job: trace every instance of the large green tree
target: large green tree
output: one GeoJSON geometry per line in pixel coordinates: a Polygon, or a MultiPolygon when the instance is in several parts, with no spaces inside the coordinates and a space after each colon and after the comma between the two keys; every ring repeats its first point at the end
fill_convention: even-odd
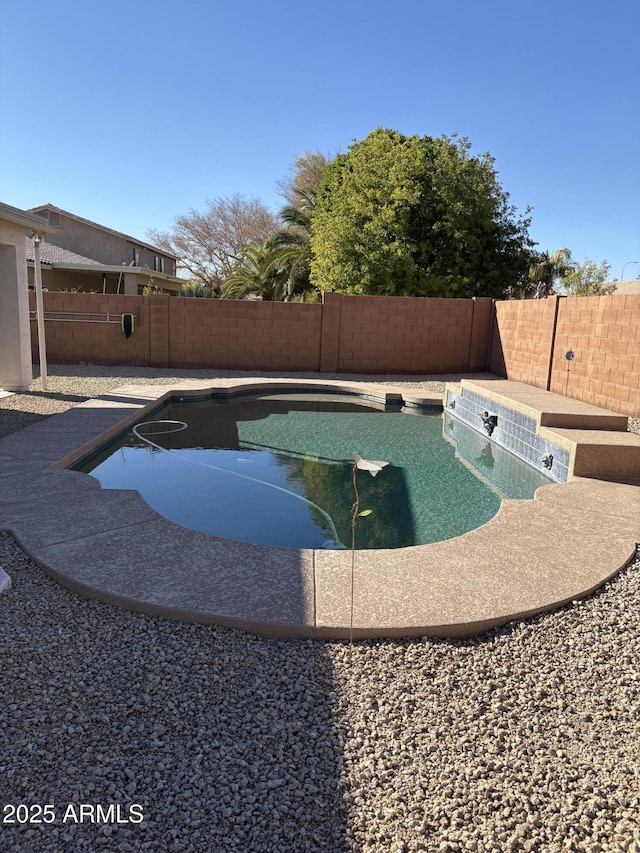
{"type": "Polygon", "coordinates": [[[350,293],[409,296],[503,296],[509,287],[526,277],[532,243],[528,234],[530,219],[518,216],[498,180],[491,155],[471,156],[469,140],[453,137],[406,136],[392,130],[379,128],[338,156],[326,169],[313,216],[311,282],[319,289],[350,293]]]}

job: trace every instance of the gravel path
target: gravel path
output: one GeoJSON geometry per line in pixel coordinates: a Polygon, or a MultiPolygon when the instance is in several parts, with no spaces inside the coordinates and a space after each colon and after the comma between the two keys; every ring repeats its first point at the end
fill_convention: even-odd
{"type": "MultiPolygon", "coordinates": [[[[269,640],[226,629],[185,625],[113,608],[60,587],[41,572],[7,534],[0,534],[0,564],[12,578],[12,588],[0,597],[0,805],[53,805],[45,814],[52,823],[5,823],[14,813],[5,807],[0,832],[0,851],[181,851],[234,853],[454,851],[564,853],[571,850],[640,852],[640,559],[587,601],[465,641],[372,641],[353,644],[269,640]]],[[[7,432],[127,381],[170,382],[167,371],[82,367],[51,367],[50,390],[0,399],[0,422],[7,432]]],[[[410,386],[439,390],[439,379],[410,379],[410,386]]],[[[173,371],[173,379],[195,373],[173,371]]]]}

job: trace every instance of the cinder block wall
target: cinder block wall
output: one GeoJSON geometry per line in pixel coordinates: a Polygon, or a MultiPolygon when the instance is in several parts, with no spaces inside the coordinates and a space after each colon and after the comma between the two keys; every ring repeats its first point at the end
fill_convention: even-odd
{"type": "Polygon", "coordinates": [[[592,297],[556,297],[540,300],[496,302],[495,307],[490,364],[491,372],[635,417],[640,416],[640,294],[592,297]],[[572,361],[565,358],[568,351],[573,353],[572,361]]]}
{"type": "Polygon", "coordinates": [[[325,308],[339,303],[337,370],[341,372],[392,373],[450,373],[486,369],[487,348],[490,299],[463,299],[374,297],[370,296],[342,297],[335,294],[325,294],[325,308]]]}
{"type": "Polygon", "coordinates": [[[210,300],[182,298],[168,300],[170,309],[169,328],[169,365],[184,367],[215,367],[233,369],[316,371],[320,370],[320,353],[322,305],[318,304],[256,302],[235,300],[210,300]]]}
{"type": "Polygon", "coordinates": [[[490,371],[515,381],[519,381],[543,388],[547,387],[550,362],[553,350],[553,335],[558,296],[542,300],[517,300],[496,302],[493,324],[490,365],[490,371]]]}
{"type": "MultiPolygon", "coordinates": [[[[486,369],[491,299],[474,300],[367,297],[349,297],[325,293],[325,304],[273,303],[232,300],[172,299],[166,296],[129,296],[44,292],[48,359],[62,363],[88,362],[166,367],[262,370],[391,373],[446,373],[486,369]],[[118,323],[121,313],[136,314],[136,332],[126,339],[118,323]]],[[[32,322],[32,351],[37,356],[37,335],[32,322]]],[[[33,292],[30,307],[36,308],[33,292]]]]}
{"type": "Polygon", "coordinates": [[[640,416],[640,294],[560,299],[551,375],[550,390],[632,416],[640,416]],[[570,351],[574,353],[574,360],[568,361],[565,354],[570,351]]]}
{"type": "MultiPolygon", "coordinates": [[[[44,292],[46,338],[48,358],[50,362],[146,365],[160,367],[189,367],[267,370],[319,371],[322,308],[321,304],[302,304],[264,303],[226,300],[172,299],[167,296],[125,296],[54,292],[44,292]],[[121,330],[120,315],[132,312],[136,317],[135,332],[127,339],[121,330]]],[[[35,320],[32,320],[32,354],[37,361],[37,334],[35,320]]],[[[30,292],[30,308],[35,312],[35,295],[30,292]]]]}
{"type": "MultiPolygon", "coordinates": [[[[48,361],[62,363],[88,362],[102,364],[150,365],[150,324],[149,297],[56,292],[44,292],[46,350],[48,361]],[[123,333],[120,322],[122,313],[132,313],[136,316],[135,332],[127,339],[123,333]]],[[[38,361],[38,339],[36,321],[31,321],[31,344],[33,358],[38,361]]],[[[35,294],[30,292],[30,307],[33,316],[35,312],[35,294]]]]}

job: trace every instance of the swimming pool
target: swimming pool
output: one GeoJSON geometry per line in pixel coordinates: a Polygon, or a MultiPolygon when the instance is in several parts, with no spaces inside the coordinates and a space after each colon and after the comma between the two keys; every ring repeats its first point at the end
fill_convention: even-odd
{"type": "Polygon", "coordinates": [[[456,425],[455,441],[448,433],[445,414],[438,410],[386,405],[354,396],[288,393],[194,401],[173,400],[75,468],[95,476],[106,489],[136,489],[157,512],[182,526],[228,539],[293,548],[338,549],[351,546],[351,527],[353,452],[389,463],[375,479],[365,472],[357,474],[361,508],[373,511],[356,525],[356,549],[400,548],[450,539],[480,526],[495,515],[503,499],[530,498],[548,479],[466,427],[456,425]]]}

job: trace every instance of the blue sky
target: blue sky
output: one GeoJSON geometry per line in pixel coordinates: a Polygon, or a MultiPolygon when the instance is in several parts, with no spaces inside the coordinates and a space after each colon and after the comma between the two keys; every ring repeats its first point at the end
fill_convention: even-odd
{"type": "MultiPolygon", "coordinates": [[[[493,156],[501,184],[520,213],[533,206],[531,236],[545,250],[568,246],[581,261],[584,257],[611,262],[611,278],[619,276],[628,261],[640,261],[640,7],[636,0],[609,0],[596,6],[572,0],[399,0],[379,5],[371,0],[327,0],[321,5],[288,0],[184,0],[174,3],[110,0],[110,2],[7,3],[2,13],[5,39],[0,59],[0,201],[25,209],[47,202],[144,240],[149,229],[169,230],[175,217],[192,209],[203,210],[208,200],[237,193],[258,198],[277,211],[284,201],[278,195],[277,182],[286,176],[294,157],[304,151],[342,152],[380,125],[408,134],[437,136],[454,132],[469,138],[474,152],[493,156]]],[[[628,264],[624,278],[640,277],[640,264],[628,264]]]]}

